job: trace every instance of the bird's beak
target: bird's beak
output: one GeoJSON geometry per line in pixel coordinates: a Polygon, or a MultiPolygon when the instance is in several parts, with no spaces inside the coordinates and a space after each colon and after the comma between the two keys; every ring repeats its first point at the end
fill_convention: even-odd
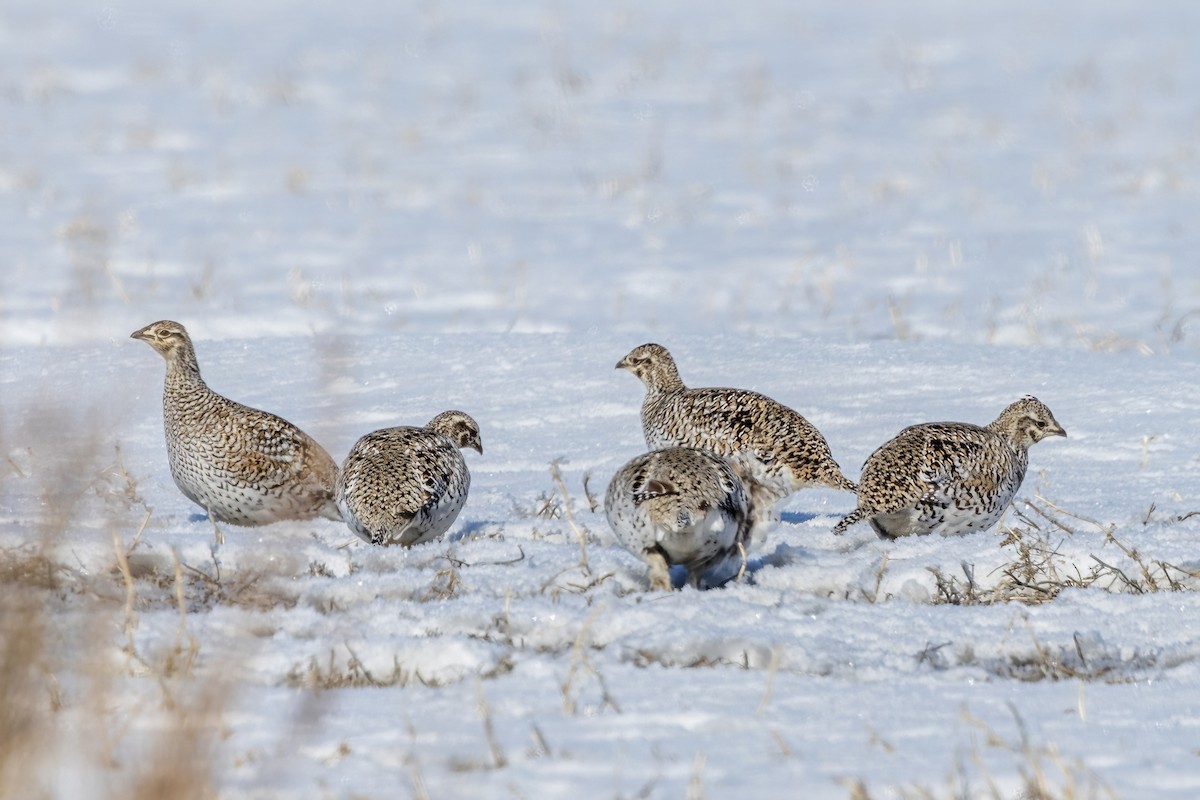
{"type": "Polygon", "coordinates": [[[629,369],[630,365],[627,357],[617,362],[614,369],[629,369]]]}
{"type": "Polygon", "coordinates": [[[149,330],[145,327],[130,334],[130,338],[140,340],[147,341],[147,330],[149,330]]]}
{"type": "Polygon", "coordinates": [[[1054,427],[1047,430],[1047,435],[1067,437],[1067,433],[1063,427],[1056,422],[1055,421],[1054,427]]]}
{"type": "Polygon", "coordinates": [[[483,449],[482,444],[480,439],[477,438],[472,441],[471,445],[481,456],[483,453],[483,449]]]}

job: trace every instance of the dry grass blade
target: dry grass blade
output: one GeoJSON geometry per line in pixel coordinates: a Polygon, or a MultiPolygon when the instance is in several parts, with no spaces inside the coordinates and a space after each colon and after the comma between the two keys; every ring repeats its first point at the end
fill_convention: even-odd
{"type": "Polygon", "coordinates": [[[32,759],[41,751],[47,735],[46,709],[39,707],[39,698],[43,697],[43,682],[37,674],[44,658],[45,632],[44,606],[26,593],[9,591],[1,603],[3,614],[0,618],[0,797],[18,797],[30,788],[27,771],[32,759]]]}
{"type": "Polygon", "coordinates": [[[579,543],[581,557],[580,565],[585,575],[590,576],[591,571],[588,559],[586,530],[579,525],[575,519],[570,495],[560,470],[558,461],[553,461],[550,466],[551,476],[563,500],[562,507],[565,519],[569,527],[575,534],[579,543]]]}
{"type": "Polygon", "coordinates": [[[557,583],[561,576],[576,569],[580,570],[585,580],[583,584],[569,584],[565,587],[576,593],[581,594],[602,583],[614,574],[610,572],[598,576],[594,575],[589,562],[587,547],[588,530],[576,522],[573,512],[571,497],[561,474],[558,461],[550,463],[551,476],[562,499],[561,507],[564,518],[579,542],[580,558],[578,562],[560,570],[542,584],[541,591],[545,592],[553,587],[556,594],[562,587],[557,583]]]}
{"type": "Polygon", "coordinates": [[[489,561],[467,562],[447,554],[439,557],[448,561],[456,568],[461,568],[465,567],[469,568],[487,566],[505,566],[515,564],[525,560],[526,555],[523,549],[519,543],[517,547],[519,555],[511,559],[489,561]]]}
{"type": "Polygon", "coordinates": [[[217,745],[227,733],[221,720],[230,693],[223,676],[198,669],[199,644],[188,632],[188,585],[177,553],[171,576],[160,575],[161,554],[136,554],[152,515],[117,446],[112,461],[98,468],[95,433],[107,427],[87,420],[81,430],[64,429],[65,421],[76,417],[78,409],[44,419],[33,413],[24,428],[52,432],[59,457],[42,461],[32,447],[25,480],[40,480],[39,507],[30,518],[38,529],[20,546],[0,554],[0,737],[0,797],[50,797],[82,791],[95,797],[152,798],[216,798],[215,771],[217,745]],[[157,612],[178,612],[177,633],[139,641],[139,604],[158,603],[157,612]],[[98,519],[109,530],[111,550],[75,546],[75,531],[95,526],[98,519]],[[93,775],[101,779],[97,785],[85,784],[93,775]],[[59,691],[59,674],[69,691],[59,691]],[[72,765],[63,779],[62,764],[72,765]]]}
{"type": "Polygon", "coordinates": [[[771,658],[768,667],[766,684],[764,690],[763,696],[755,712],[755,716],[760,716],[764,713],[770,702],[773,693],[774,685],[779,668],[781,659],[780,654],[780,649],[777,647],[772,649],[771,654],[771,658]]]}
{"type": "Polygon", "coordinates": [[[705,797],[703,786],[703,775],[707,760],[704,752],[698,752],[695,757],[685,796],[686,800],[701,800],[705,797]]]}
{"type": "Polygon", "coordinates": [[[124,631],[126,638],[126,652],[131,658],[136,651],[134,632],[137,625],[134,609],[136,597],[136,590],[128,559],[128,551],[123,547],[119,532],[115,528],[112,533],[114,548],[118,566],[124,582],[125,593],[124,606],[124,631]]]}
{"type": "Polygon", "coordinates": [[[188,698],[171,709],[165,728],[156,735],[150,753],[134,765],[131,785],[126,796],[135,800],[158,800],[162,798],[179,798],[183,800],[211,800],[219,796],[215,772],[217,743],[223,738],[223,714],[229,698],[226,686],[218,680],[210,679],[204,683],[193,686],[188,698]]]}
{"type": "Polygon", "coordinates": [[[492,759],[492,768],[501,769],[507,766],[508,762],[495,731],[491,710],[483,690],[482,682],[478,679],[476,681],[477,705],[483,724],[485,736],[492,759]]]}
{"type": "Polygon", "coordinates": [[[594,678],[601,689],[601,707],[611,707],[616,713],[621,713],[618,705],[611,695],[604,677],[591,662],[586,651],[584,641],[592,625],[599,614],[605,608],[597,607],[583,622],[573,644],[571,652],[571,662],[566,676],[560,688],[562,695],[564,713],[571,715],[578,713],[578,697],[572,697],[571,693],[576,676],[582,672],[594,678]]]}
{"type": "Polygon", "coordinates": [[[420,602],[426,602],[446,600],[453,598],[459,595],[465,586],[458,568],[453,566],[437,570],[428,588],[416,598],[420,602]]]}
{"type": "Polygon", "coordinates": [[[595,513],[599,508],[601,504],[600,498],[592,493],[589,485],[591,477],[591,472],[585,472],[582,478],[582,486],[585,498],[586,499],[591,513],[595,513]]]}
{"type": "MultiPolygon", "coordinates": [[[[1114,526],[1104,524],[1095,519],[1072,512],[1062,508],[1040,494],[1036,494],[1036,500],[1060,515],[1070,517],[1078,521],[1086,523],[1094,527],[1101,532],[1111,530],[1114,526]]],[[[1040,513],[1044,513],[1033,503],[1026,500],[1026,505],[1030,506],[1040,513]]],[[[1043,514],[1046,518],[1059,524],[1053,517],[1043,514]]]]}
{"type": "Polygon", "coordinates": [[[966,605],[1012,602],[1039,604],[1054,600],[1062,591],[1072,588],[1087,588],[1143,594],[1167,590],[1180,591],[1194,588],[1194,582],[1200,578],[1200,570],[1190,569],[1156,559],[1148,559],[1135,548],[1127,546],[1115,536],[1115,526],[1064,509],[1039,495],[1036,502],[1027,501],[1023,504],[1030,514],[1014,507],[1013,512],[1020,524],[1003,529],[1002,547],[1011,549],[1016,558],[991,572],[1002,577],[996,584],[984,589],[975,583],[972,564],[962,564],[964,578],[946,574],[936,567],[928,568],[935,580],[935,603],[966,605]],[[1093,535],[1065,522],[1064,518],[1088,525],[1104,536],[1104,544],[1114,544],[1137,570],[1089,553],[1085,560],[1091,568],[1080,567],[1079,558],[1063,554],[1063,544],[1077,536],[1093,535]]]}

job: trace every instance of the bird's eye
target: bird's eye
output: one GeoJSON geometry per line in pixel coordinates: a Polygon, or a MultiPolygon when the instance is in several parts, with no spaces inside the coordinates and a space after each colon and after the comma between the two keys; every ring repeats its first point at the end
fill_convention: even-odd
{"type": "Polygon", "coordinates": [[[1034,421],[1034,426],[1039,429],[1044,429],[1047,427],[1047,423],[1044,420],[1036,419],[1034,421]]]}

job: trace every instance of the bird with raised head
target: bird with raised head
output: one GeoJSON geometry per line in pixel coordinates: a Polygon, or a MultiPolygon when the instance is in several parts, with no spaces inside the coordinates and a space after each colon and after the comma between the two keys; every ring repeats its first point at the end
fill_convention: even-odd
{"type": "Polygon", "coordinates": [[[753,539],[757,542],[765,538],[766,531],[779,520],[777,506],[791,494],[807,487],[822,486],[854,493],[856,485],[842,474],[822,433],[798,412],[764,395],[749,390],[726,388],[688,388],[682,381],[672,355],[660,344],[646,343],[634,349],[617,363],[617,368],[628,370],[643,382],[646,392],[641,411],[642,429],[649,449],[678,446],[708,450],[729,459],[747,485],[753,521],[753,539]]]}
{"type": "Polygon", "coordinates": [[[335,461],[318,443],[293,424],[277,415],[235,402],[211,390],[201,376],[193,344],[183,324],[163,319],[131,333],[131,338],[145,342],[165,359],[166,369],[163,398],[163,416],[169,468],[178,489],[216,521],[243,526],[257,526],[281,521],[321,517],[341,521],[334,497],[337,469],[335,461]]]}

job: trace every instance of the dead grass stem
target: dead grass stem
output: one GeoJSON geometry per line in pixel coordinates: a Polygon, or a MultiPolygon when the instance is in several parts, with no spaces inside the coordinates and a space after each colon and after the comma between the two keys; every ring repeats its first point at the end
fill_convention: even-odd
{"type": "Polygon", "coordinates": [[[976,581],[973,564],[961,564],[962,576],[947,574],[937,567],[929,568],[936,586],[934,602],[957,605],[982,605],[1011,602],[1038,604],[1053,601],[1064,589],[1079,588],[1138,594],[1194,589],[1200,571],[1146,556],[1117,537],[1115,526],[1069,511],[1039,495],[1012,511],[1019,524],[1004,528],[1001,546],[1014,555],[1012,560],[996,569],[1001,579],[987,588],[976,581]],[[1078,559],[1062,553],[1064,544],[1073,537],[1100,534],[1104,545],[1112,545],[1128,560],[1128,565],[1117,565],[1111,557],[1088,554],[1089,566],[1082,566],[1078,559]]]}

